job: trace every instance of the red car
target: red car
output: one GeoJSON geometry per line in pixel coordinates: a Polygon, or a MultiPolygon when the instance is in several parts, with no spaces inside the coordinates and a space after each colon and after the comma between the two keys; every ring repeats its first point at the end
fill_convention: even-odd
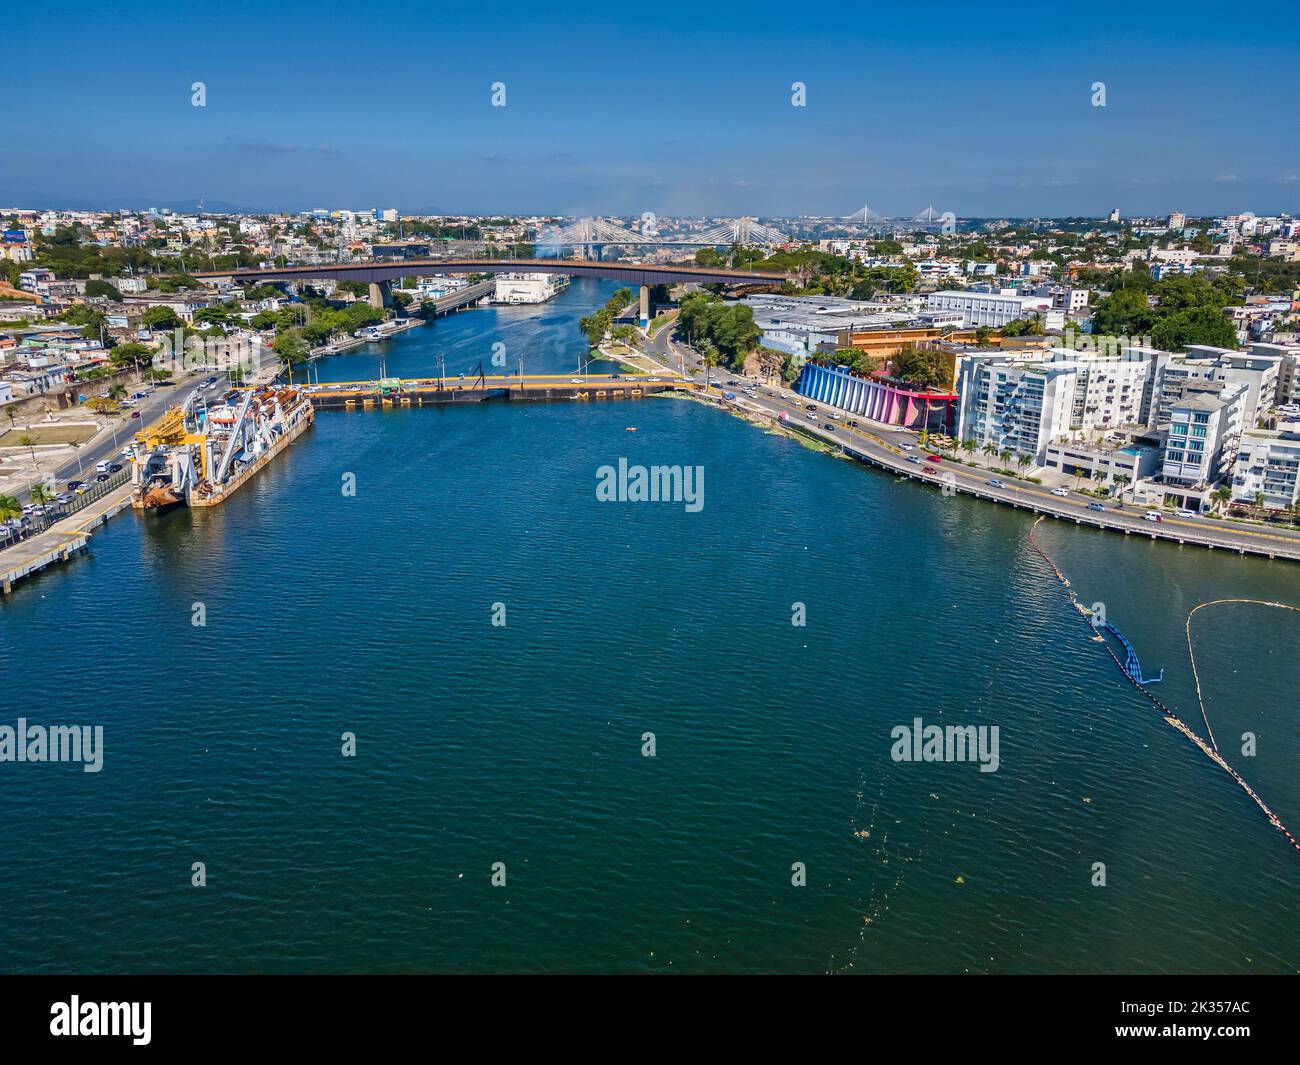
{"type": "Polygon", "coordinates": [[[926,474],[932,474],[937,472],[936,468],[931,465],[927,465],[923,467],[922,472],[926,474]]]}
{"type": "Polygon", "coordinates": [[[941,456],[933,454],[927,456],[927,460],[934,463],[938,463],[942,461],[941,456]]]}

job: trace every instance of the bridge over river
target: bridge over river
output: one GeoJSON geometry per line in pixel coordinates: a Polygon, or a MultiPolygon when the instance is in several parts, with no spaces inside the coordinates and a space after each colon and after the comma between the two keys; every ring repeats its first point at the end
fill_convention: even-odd
{"type": "Polygon", "coordinates": [[[370,260],[361,262],[254,268],[196,273],[192,276],[206,280],[228,280],[251,283],[326,280],[363,282],[371,286],[371,303],[380,307],[391,301],[387,291],[393,279],[404,277],[473,273],[534,272],[612,279],[640,288],[640,316],[643,327],[649,323],[649,285],[689,283],[758,286],[780,286],[788,279],[786,274],[680,264],[628,263],[544,258],[532,259],[487,259],[462,257],[394,260],[370,260]]]}

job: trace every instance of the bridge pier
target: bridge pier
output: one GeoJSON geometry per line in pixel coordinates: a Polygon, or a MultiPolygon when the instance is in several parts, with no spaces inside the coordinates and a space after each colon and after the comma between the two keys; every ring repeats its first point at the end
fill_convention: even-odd
{"type": "Polygon", "coordinates": [[[644,284],[640,286],[639,302],[640,310],[640,324],[643,329],[647,329],[649,325],[649,312],[650,308],[649,299],[649,286],[644,284]]]}
{"type": "Polygon", "coordinates": [[[393,306],[391,282],[387,281],[369,283],[369,295],[368,302],[374,309],[381,310],[393,306]]]}

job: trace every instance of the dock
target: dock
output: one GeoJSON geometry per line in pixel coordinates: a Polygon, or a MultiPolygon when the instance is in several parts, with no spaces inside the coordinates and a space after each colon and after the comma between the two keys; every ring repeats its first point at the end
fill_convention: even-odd
{"type": "Polygon", "coordinates": [[[75,554],[86,549],[91,539],[93,530],[106,523],[108,519],[131,505],[131,484],[125,483],[75,514],[56,523],[44,531],[3,551],[0,555],[0,594],[9,595],[17,582],[59,562],[65,562],[75,554]]]}

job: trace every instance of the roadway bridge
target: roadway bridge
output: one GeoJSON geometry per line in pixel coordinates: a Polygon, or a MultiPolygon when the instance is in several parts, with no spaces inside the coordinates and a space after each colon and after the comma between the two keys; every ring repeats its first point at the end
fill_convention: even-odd
{"type": "Polygon", "coordinates": [[[641,324],[647,327],[649,318],[649,285],[686,283],[758,286],[780,286],[788,279],[786,274],[689,265],[652,264],[627,264],[615,262],[551,259],[480,259],[459,257],[397,260],[371,260],[362,262],[240,269],[197,273],[195,277],[212,281],[228,279],[238,282],[286,282],[320,280],[351,281],[369,283],[371,304],[380,307],[391,300],[386,291],[392,280],[402,277],[491,272],[530,272],[610,279],[640,288],[641,324]]]}
{"type": "Polygon", "coordinates": [[[468,375],[454,378],[386,379],[374,381],[335,382],[309,386],[304,389],[316,409],[337,410],[364,410],[388,407],[414,407],[495,400],[575,400],[638,399],[650,394],[676,389],[692,390],[700,387],[696,382],[669,375],[629,374],[607,375],[589,373],[542,375],[468,375]]]}

